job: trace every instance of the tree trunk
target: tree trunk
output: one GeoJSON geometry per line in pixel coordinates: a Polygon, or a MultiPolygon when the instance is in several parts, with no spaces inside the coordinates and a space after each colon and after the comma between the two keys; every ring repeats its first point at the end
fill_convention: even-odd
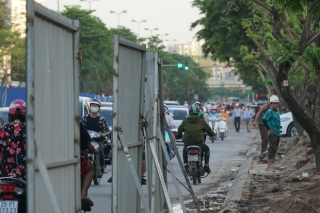
{"type": "Polygon", "coordinates": [[[320,172],[320,144],[317,143],[317,140],[319,140],[319,135],[320,135],[319,133],[318,138],[317,137],[313,137],[311,140],[312,147],[314,152],[315,157],[316,169],[317,172],[320,172]]]}

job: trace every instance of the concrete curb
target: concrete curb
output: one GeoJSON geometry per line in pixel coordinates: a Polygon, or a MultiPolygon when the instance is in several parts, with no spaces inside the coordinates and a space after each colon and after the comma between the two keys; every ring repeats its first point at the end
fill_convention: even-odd
{"type": "Polygon", "coordinates": [[[248,145],[250,146],[248,152],[247,150],[246,155],[247,159],[244,160],[241,165],[238,172],[235,177],[232,183],[232,186],[229,188],[223,205],[224,207],[221,212],[223,212],[226,210],[228,210],[232,212],[237,209],[237,203],[234,202],[237,201],[241,199],[244,185],[249,175],[249,169],[251,169],[253,160],[255,154],[257,149],[257,145],[256,141],[258,136],[259,136],[259,131],[255,131],[257,132],[252,136],[252,143],[248,145]]]}

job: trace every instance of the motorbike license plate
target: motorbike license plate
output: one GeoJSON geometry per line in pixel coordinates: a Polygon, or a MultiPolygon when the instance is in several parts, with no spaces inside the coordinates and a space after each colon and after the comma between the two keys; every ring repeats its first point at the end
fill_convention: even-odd
{"type": "Polygon", "coordinates": [[[198,161],[198,155],[188,155],[188,161],[198,161]]]}
{"type": "Polygon", "coordinates": [[[18,201],[0,201],[0,213],[18,213],[18,201]]]}

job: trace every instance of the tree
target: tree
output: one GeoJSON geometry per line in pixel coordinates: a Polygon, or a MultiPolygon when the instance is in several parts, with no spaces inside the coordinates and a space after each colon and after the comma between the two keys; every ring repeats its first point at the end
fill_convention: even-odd
{"type": "Polygon", "coordinates": [[[255,64],[247,60],[243,56],[243,52],[250,51],[255,48],[254,44],[247,36],[245,31],[242,26],[242,19],[249,17],[251,17],[252,13],[250,4],[246,1],[234,1],[212,0],[193,0],[193,6],[199,8],[204,17],[203,17],[191,24],[191,28],[195,28],[197,26],[201,26],[202,29],[196,33],[198,40],[205,40],[203,47],[203,51],[205,55],[212,54],[212,59],[215,60],[225,61],[229,62],[229,65],[235,66],[239,74],[239,78],[246,84],[252,86],[255,91],[259,93],[265,93],[266,90],[259,74],[256,70],[255,64]]]}
{"type": "Polygon", "coordinates": [[[66,7],[62,14],[72,19],[80,21],[80,50],[82,53],[83,62],[80,69],[80,91],[90,93],[100,94],[102,93],[111,94],[112,89],[112,85],[113,55],[113,40],[111,32],[107,29],[105,25],[99,18],[92,15],[94,11],[84,10],[79,7],[81,6],[72,6],[70,7],[66,7]]]}
{"type": "MultiPolygon", "coordinates": [[[[253,48],[249,48],[248,43],[243,43],[240,53],[244,62],[254,64],[257,72],[263,80],[272,86],[277,94],[286,104],[296,119],[308,134],[310,138],[316,161],[316,170],[320,171],[320,128],[320,78],[319,47],[320,43],[319,22],[320,5],[319,1],[299,0],[282,0],[272,1],[252,0],[250,2],[243,0],[228,1],[229,5],[234,5],[238,3],[247,4],[251,12],[241,19],[241,30],[254,44],[253,48]],[[284,80],[289,80],[289,87],[283,85],[284,80]]],[[[227,23],[236,22],[240,19],[232,16],[225,17],[223,15],[220,20],[225,18],[227,23]]],[[[206,22],[210,21],[211,16],[217,12],[207,7],[208,11],[206,18],[206,22]]],[[[226,7],[227,12],[236,11],[236,7],[226,7]]],[[[242,14],[243,10],[239,10],[239,14],[242,14]]],[[[242,70],[238,69],[241,75],[242,70]]],[[[216,3],[223,1],[213,1],[216,3]]]]}
{"type": "Polygon", "coordinates": [[[21,37],[21,33],[13,28],[15,27],[10,24],[10,11],[6,6],[5,2],[0,1],[0,69],[2,73],[1,80],[1,86],[8,84],[7,80],[10,79],[20,81],[24,81],[25,77],[25,39],[21,37]]]}

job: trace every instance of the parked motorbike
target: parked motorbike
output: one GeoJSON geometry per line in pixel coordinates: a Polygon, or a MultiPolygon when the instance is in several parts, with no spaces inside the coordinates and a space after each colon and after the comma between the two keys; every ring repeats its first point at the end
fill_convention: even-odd
{"type": "Polygon", "coordinates": [[[187,173],[193,181],[193,185],[197,185],[197,183],[201,183],[201,178],[204,178],[208,176],[208,173],[205,172],[203,168],[201,153],[202,152],[200,147],[198,146],[188,146],[187,149],[188,163],[189,167],[189,171],[187,171],[187,173]]]}
{"type": "MultiPolygon", "coordinates": [[[[94,174],[93,179],[94,185],[99,185],[100,181],[101,177],[102,179],[103,174],[101,170],[100,159],[100,155],[102,154],[104,154],[99,152],[98,154],[94,154],[90,153],[88,155],[89,158],[92,162],[94,166],[94,174]]],[[[92,139],[91,143],[96,150],[99,150],[99,143],[96,141],[94,140],[101,137],[101,133],[90,130],[87,131],[92,139]]]]}
{"type": "Polygon", "coordinates": [[[218,121],[218,130],[219,134],[218,137],[222,139],[220,140],[224,140],[225,137],[227,137],[227,131],[226,127],[227,123],[226,124],[226,119],[222,117],[220,117],[218,121]]]}
{"type": "Polygon", "coordinates": [[[10,212],[17,213],[25,213],[26,211],[26,182],[23,181],[15,178],[7,177],[4,177],[0,178],[0,213],[6,213],[4,212],[12,213],[10,212]]]}

